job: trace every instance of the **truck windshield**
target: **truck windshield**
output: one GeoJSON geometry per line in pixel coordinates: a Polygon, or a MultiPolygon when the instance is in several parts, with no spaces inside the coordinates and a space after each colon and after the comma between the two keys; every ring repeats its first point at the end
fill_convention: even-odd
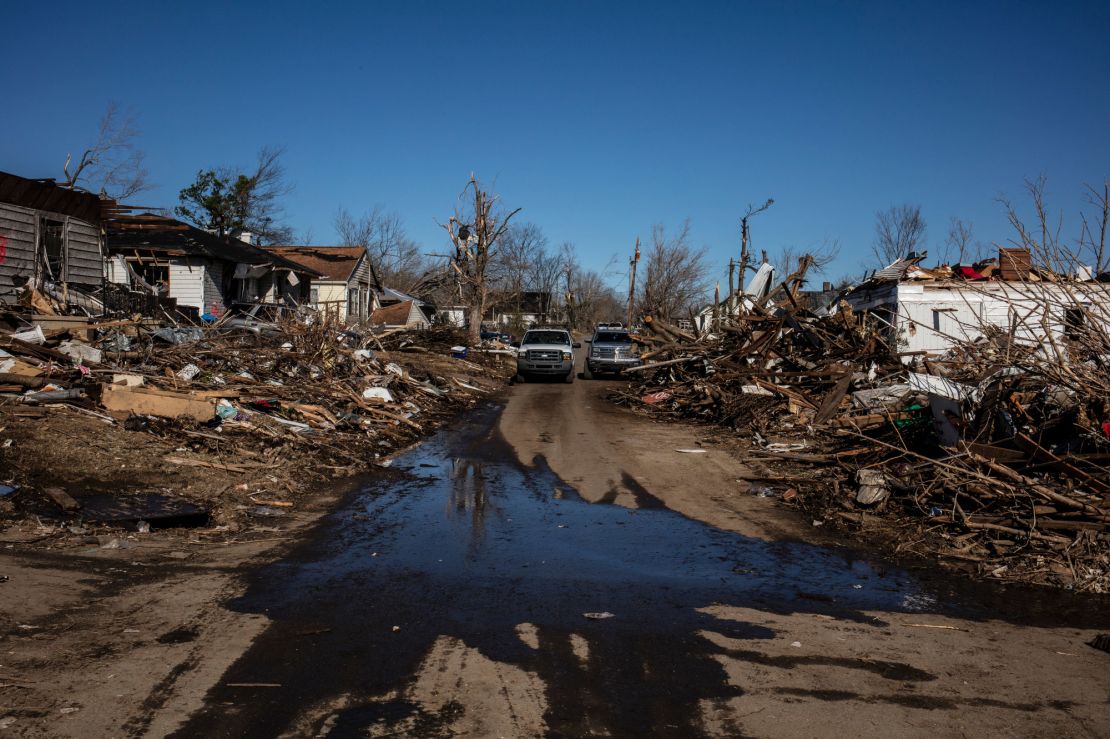
{"type": "Polygon", "coordinates": [[[624,332],[598,331],[595,335],[593,341],[595,343],[631,343],[631,338],[629,334],[624,332]]]}
{"type": "Polygon", "coordinates": [[[559,331],[530,331],[525,336],[522,344],[554,344],[569,345],[570,341],[567,333],[559,331]]]}

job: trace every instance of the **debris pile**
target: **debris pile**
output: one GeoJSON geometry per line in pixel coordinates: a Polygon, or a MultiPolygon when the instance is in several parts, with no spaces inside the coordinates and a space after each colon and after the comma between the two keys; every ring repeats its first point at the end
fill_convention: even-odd
{"type": "Polygon", "coordinates": [[[213,508],[216,521],[230,525],[265,508],[288,507],[323,479],[352,475],[377,464],[449,416],[497,388],[493,381],[512,372],[500,357],[478,353],[465,360],[452,357],[449,347],[464,340],[460,332],[447,329],[363,334],[320,318],[282,320],[275,330],[253,331],[226,327],[202,328],[143,319],[74,321],[71,327],[47,329],[14,325],[18,316],[7,314],[9,330],[0,329],[0,465],[3,484],[17,489],[0,499],[0,509],[40,512],[44,500],[61,509],[47,489],[67,488],[76,500],[92,492],[183,494],[156,484],[159,475],[188,470],[189,494],[213,508]],[[49,468],[43,460],[62,453],[58,446],[67,447],[65,469],[49,468]]]}
{"type": "Polygon", "coordinates": [[[645,364],[632,372],[632,384],[614,394],[615,401],[657,416],[697,420],[730,428],[749,444],[740,452],[754,471],[747,483],[755,494],[778,496],[812,516],[815,524],[850,527],[866,537],[891,543],[898,552],[929,556],[991,578],[1052,584],[1084,591],[1110,592],[1110,346],[1098,320],[1078,321],[1088,332],[1051,352],[997,330],[958,345],[941,358],[900,355],[888,334],[845,304],[820,317],[791,304],[772,310],[750,300],[746,311],[719,324],[717,333],[699,337],[649,316],[638,339],[645,364]]]}

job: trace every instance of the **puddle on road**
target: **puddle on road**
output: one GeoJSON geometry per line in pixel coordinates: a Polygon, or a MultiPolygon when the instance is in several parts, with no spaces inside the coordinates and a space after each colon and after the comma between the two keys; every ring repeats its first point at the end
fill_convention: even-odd
{"type": "MultiPolygon", "coordinates": [[[[180,735],[276,735],[303,724],[305,707],[348,703],[329,718],[330,736],[364,735],[367,729],[439,736],[459,710],[437,718],[400,698],[436,640],[450,636],[490,659],[537,674],[546,688],[546,725],[553,734],[699,734],[700,703],[738,696],[717,657],[726,651],[698,634],[707,630],[732,639],[757,640],[776,636],[766,625],[719,619],[698,610],[716,604],[774,613],[819,613],[882,627],[867,611],[974,615],[984,606],[976,598],[1008,600],[1001,590],[945,583],[929,584],[901,570],[866,559],[848,549],[831,549],[794,542],[767,542],[712,528],[663,508],[635,510],[583,501],[539,460],[533,469],[522,468],[496,431],[497,408],[490,408],[439,434],[394,462],[403,479],[371,486],[319,526],[313,538],[284,561],[258,570],[246,595],[231,604],[238,610],[264,613],[275,622],[224,676],[224,683],[267,683],[281,686],[252,692],[246,703],[241,689],[217,688],[180,735]],[[532,624],[532,646],[517,634],[520,624],[532,624]],[[590,621],[583,613],[610,612],[613,618],[590,621]],[[590,659],[580,659],[584,639],[590,659]]],[[[911,666],[889,663],[883,670],[914,670],[911,666]]],[[[1059,620],[1061,600],[1053,597],[1053,614],[1059,620]]]]}

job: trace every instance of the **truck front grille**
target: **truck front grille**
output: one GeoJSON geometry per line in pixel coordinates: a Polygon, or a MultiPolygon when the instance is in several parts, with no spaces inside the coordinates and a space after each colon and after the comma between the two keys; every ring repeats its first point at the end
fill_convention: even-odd
{"type": "Polygon", "coordinates": [[[556,350],[527,350],[527,361],[553,362],[561,361],[561,352],[556,350]]]}

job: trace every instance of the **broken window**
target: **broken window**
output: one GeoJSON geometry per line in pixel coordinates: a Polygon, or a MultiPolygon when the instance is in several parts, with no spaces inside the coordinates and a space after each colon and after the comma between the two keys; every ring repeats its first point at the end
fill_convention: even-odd
{"type": "Polygon", "coordinates": [[[1078,307],[1072,308],[1065,308],[1064,317],[1065,335],[1069,340],[1081,340],[1085,323],[1085,312],[1083,308],[1078,307]]]}
{"type": "Polygon", "coordinates": [[[40,248],[45,260],[45,264],[48,273],[47,278],[56,281],[65,281],[65,259],[64,226],[63,222],[41,218],[40,223],[40,248]]]}
{"type": "Polygon", "coordinates": [[[161,295],[168,295],[169,275],[169,266],[149,264],[141,264],[136,266],[136,272],[141,279],[148,285],[153,288],[156,294],[161,295]]]}

